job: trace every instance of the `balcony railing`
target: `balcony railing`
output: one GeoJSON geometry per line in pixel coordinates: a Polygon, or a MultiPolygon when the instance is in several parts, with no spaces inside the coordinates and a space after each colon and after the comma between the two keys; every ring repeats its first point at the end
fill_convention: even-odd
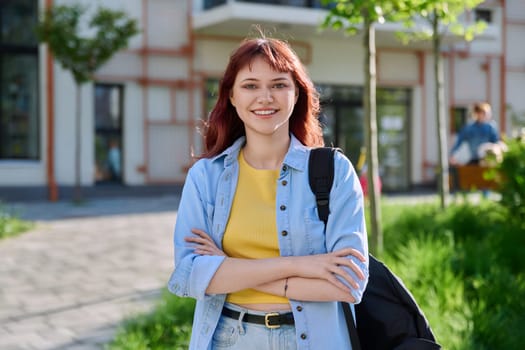
{"type": "MultiPolygon", "coordinates": [[[[233,2],[255,3],[259,4],[272,5],[279,5],[300,7],[315,8],[327,8],[322,4],[322,0],[233,0],[233,2]]],[[[221,5],[226,4],[229,0],[204,0],[204,9],[209,9],[221,5]]]]}

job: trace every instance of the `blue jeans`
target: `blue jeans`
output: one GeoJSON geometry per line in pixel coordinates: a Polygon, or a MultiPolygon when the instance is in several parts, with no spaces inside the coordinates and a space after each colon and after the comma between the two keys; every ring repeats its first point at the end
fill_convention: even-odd
{"type": "MultiPolygon", "coordinates": [[[[291,325],[283,325],[279,328],[271,329],[263,325],[245,322],[222,315],[213,336],[212,345],[212,350],[223,350],[221,349],[235,350],[297,350],[295,335],[295,326],[291,325]]],[[[266,313],[244,309],[232,304],[227,304],[228,308],[237,311],[241,312],[240,318],[244,317],[242,312],[249,312],[251,314],[263,315],[266,313]]]]}

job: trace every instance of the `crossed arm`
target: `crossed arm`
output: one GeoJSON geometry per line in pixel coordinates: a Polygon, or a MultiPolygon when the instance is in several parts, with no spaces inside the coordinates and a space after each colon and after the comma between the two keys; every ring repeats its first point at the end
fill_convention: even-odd
{"type": "Polygon", "coordinates": [[[358,288],[358,284],[345,268],[351,269],[359,279],[364,279],[365,276],[358,265],[348,256],[352,255],[364,263],[366,258],[357,250],[352,248],[346,248],[329,253],[315,255],[282,257],[263,259],[242,259],[229,257],[219,248],[208,234],[201,230],[192,229],[193,236],[187,236],[184,240],[193,246],[195,254],[225,256],[225,260],[217,270],[206,291],[209,294],[226,294],[249,288],[280,296],[285,296],[291,299],[306,301],[343,301],[352,303],[357,302],[350,292],[352,288],[358,288]]]}

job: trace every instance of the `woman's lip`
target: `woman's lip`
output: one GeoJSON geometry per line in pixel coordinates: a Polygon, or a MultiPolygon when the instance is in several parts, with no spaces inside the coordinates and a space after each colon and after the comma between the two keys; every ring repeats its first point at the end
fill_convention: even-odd
{"type": "Polygon", "coordinates": [[[258,110],[252,110],[252,113],[256,114],[258,116],[267,116],[275,114],[279,110],[275,109],[260,109],[258,110]]]}

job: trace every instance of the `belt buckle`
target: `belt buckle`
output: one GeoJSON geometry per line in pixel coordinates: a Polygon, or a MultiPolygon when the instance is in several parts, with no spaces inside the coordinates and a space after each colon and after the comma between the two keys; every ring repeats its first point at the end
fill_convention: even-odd
{"type": "Polygon", "coordinates": [[[275,313],[269,313],[265,315],[265,326],[270,329],[273,329],[280,328],[280,326],[279,324],[275,325],[271,325],[269,321],[269,317],[278,316],[279,316],[279,313],[273,312],[275,313]]]}

